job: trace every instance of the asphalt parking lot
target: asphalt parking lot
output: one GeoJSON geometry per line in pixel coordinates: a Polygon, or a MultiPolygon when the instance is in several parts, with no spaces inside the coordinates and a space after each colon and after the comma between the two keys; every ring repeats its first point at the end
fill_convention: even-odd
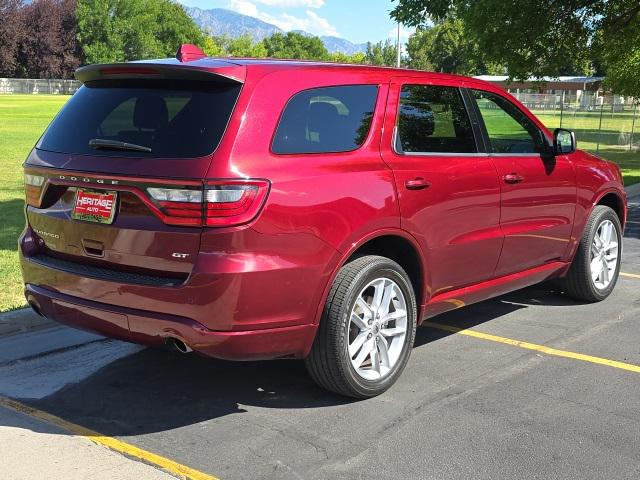
{"type": "Polygon", "coordinates": [[[601,304],[581,305],[553,291],[553,285],[537,286],[436,317],[419,330],[410,362],[398,383],[384,395],[367,401],[351,401],[325,393],[313,384],[300,361],[230,363],[101,340],[48,355],[0,363],[0,395],[164,457],[208,475],[224,479],[424,479],[502,479],[523,478],[640,479],[640,283],[640,205],[633,204],[625,237],[623,273],[612,296],[601,304]]]}

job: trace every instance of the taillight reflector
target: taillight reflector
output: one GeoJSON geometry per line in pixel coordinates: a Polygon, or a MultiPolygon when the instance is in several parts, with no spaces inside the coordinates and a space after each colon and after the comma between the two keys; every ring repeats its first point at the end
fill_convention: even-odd
{"type": "Polygon", "coordinates": [[[43,185],[44,181],[44,177],[42,176],[31,174],[25,174],[25,184],[28,185],[37,187],[41,187],[43,185]]]}
{"type": "Polygon", "coordinates": [[[44,183],[45,178],[43,176],[25,173],[24,178],[26,199],[25,200],[27,204],[36,207],[40,207],[40,199],[42,186],[44,183]]]}

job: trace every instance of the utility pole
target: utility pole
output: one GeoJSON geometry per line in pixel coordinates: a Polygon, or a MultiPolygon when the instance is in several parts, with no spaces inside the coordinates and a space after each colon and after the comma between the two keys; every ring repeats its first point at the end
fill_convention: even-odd
{"type": "Polygon", "coordinates": [[[400,34],[400,24],[398,21],[397,26],[397,52],[396,67],[400,69],[401,63],[401,55],[400,34]]]}

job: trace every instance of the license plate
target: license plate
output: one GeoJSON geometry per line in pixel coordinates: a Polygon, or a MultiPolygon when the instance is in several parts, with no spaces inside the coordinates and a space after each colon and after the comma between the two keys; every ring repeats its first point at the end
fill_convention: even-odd
{"type": "Polygon", "coordinates": [[[108,224],[112,223],[116,208],[117,192],[113,191],[102,192],[83,189],[77,189],[75,198],[75,202],[72,214],[72,218],[79,220],[89,221],[108,224]]]}

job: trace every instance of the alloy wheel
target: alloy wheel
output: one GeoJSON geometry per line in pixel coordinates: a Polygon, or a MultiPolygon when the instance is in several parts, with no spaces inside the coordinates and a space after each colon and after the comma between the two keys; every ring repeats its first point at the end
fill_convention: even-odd
{"type": "Polygon", "coordinates": [[[590,254],[590,268],[592,280],[596,288],[601,290],[606,289],[614,278],[617,267],[619,255],[619,240],[617,231],[613,223],[609,220],[605,220],[598,226],[591,245],[590,254]]]}
{"type": "Polygon", "coordinates": [[[397,363],[403,351],[407,330],[407,304],[401,289],[394,281],[387,278],[377,278],[366,285],[357,297],[351,312],[348,329],[348,354],[353,368],[360,377],[367,380],[378,380],[389,374],[397,363]]]}

